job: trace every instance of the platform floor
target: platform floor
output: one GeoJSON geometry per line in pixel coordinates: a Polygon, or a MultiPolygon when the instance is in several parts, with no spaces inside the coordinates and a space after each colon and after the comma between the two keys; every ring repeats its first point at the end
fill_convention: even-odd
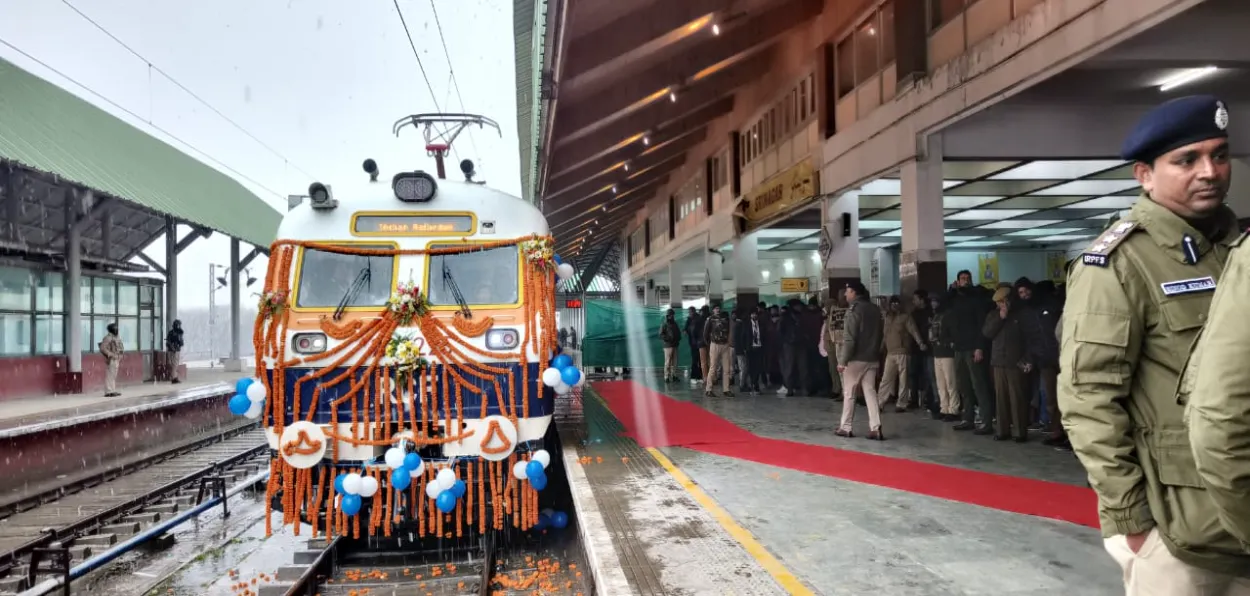
{"type": "Polygon", "coordinates": [[[0,401],[0,430],[88,414],[94,414],[115,409],[125,409],[168,398],[182,392],[220,385],[224,389],[232,389],[236,380],[248,372],[226,372],[221,368],[200,368],[188,367],[187,378],[177,385],[167,382],[148,382],[119,386],[120,397],[105,397],[99,394],[57,395],[53,394],[20,398],[0,401]]]}
{"type": "MultiPolygon", "coordinates": [[[[1009,595],[1030,596],[1064,591],[1069,596],[1122,594],[1119,569],[1105,552],[1097,530],[1065,522],[1019,514],[674,447],[642,449],[631,439],[618,436],[621,426],[591,388],[559,411],[561,436],[570,457],[583,457],[585,482],[576,488],[592,501],[599,518],[583,522],[587,545],[600,544],[600,570],[625,586],[602,594],[771,594],[1009,595]],[[620,565],[615,578],[608,567],[620,565]]],[[[651,386],[676,399],[688,400],[758,435],[874,453],[975,470],[1085,486],[1084,473],[1072,454],[1035,443],[1021,445],[955,431],[921,412],[884,413],[885,442],[839,438],[832,434],[842,403],[822,398],[780,398],[772,394],[707,399],[687,385],[655,386],[651,386]]]]}

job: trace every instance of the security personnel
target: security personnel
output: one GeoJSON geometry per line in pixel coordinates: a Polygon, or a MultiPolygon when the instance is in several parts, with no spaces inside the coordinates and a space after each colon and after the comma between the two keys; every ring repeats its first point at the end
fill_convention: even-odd
{"type": "Polygon", "coordinates": [[[1231,245],[1238,238],[1236,216],[1223,203],[1232,176],[1227,138],[1228,112],[1223,102],[1211,96],[1191,96],[1168,101],[1147,113],[1125,141],[1121,156],[1130,162],[1143,193],[1128,215],[1104,231],[1074,264],[1069,275],[1062,336],[1059,394],[1063,425],[1097,495],[1105,547],[1124,570],[1127,595],[1165,594],[1169,596],[1250,594],[1250,563],[1250,556],[1219,522],[1216,509],[1195,464],[1177,395],[1179,377],[1204,321],[1231,245]]]}
{"type": "Polygon", "coordinates": [[[1180,387],[1179,398],[1186,407],[1186,420],[1198,472],[1206,487],[1224,528],[1240,541],[1245,549],[1250,550],[1250,446],[1245,439],[1250,428],[1250,369],[1247,365],[1247,356],[1250,352],[1250,328],[1247,324],[1245,306],[1250,300],[1250,232],[1245,232],[1235,242],[1214,294],[1206,325],[1187,366],[1180,387]]]}

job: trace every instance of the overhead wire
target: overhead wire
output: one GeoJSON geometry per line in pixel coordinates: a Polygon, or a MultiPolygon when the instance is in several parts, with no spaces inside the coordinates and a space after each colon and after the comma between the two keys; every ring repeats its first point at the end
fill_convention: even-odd
{"type": "Polygon", "coordinates": [[[285,196],[233,168],[192,144],[156,124],[149,118],[145,118],[74,78],[48,64],[5,39],[0,38],[0,43],[55,74],[63,78],[140,122],[144,122],[153,129],[195,152],[234,175],[281,199],[285,199],[285,196]]]}
{"type": "Polygon", "coordinates": [[[270,145],[263,141],[240,124],[226,115],[220,110],[141,54],[68,0],[61,0],[66,6],[137,58],[147,64],[149,68],[149,93],[151,93],[151,72],[154,71],[162,76],[265,149],[277,157],[283,160],[287,166],[303,174],[311,179],[316,177],[294,163],[286,156],[270,145]]]}
{"type": "MultiPolygon", "coordinates": [[[[442,47],[443,47],[451,77],[452,88],[453,88],[459,101],[462,113],[466,108],[465,103],[459,87],[452,63],[450,54],[438,15],[434,0],[430,0],[431,7],[442,47]]],[[[480,161],[482,156],[476,145],[474,136],[471,128],[467,129],[469,138],[474,154],[480,161]]]]}
{"type": "MultiPolygon", "coordinates": [[[[441,113],[442,109],[439,105],[437,97],[422,61],[417,50],[402,10],[399,5],[398,0],[393,0],[394,6],[406,36],[423,78],[426,84],[435,107],[435,111],[441,113]]],[[[454,144],[450,147],[455,160],[460,161],[454,144]]]]}

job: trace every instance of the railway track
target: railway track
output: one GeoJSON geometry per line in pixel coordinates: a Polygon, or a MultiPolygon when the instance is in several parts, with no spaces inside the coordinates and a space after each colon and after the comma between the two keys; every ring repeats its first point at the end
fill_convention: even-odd
{"type": "Polygon", "coordinates": [[[269,454],[263,430],[257,425],[231,428],[219,435],[157,454],[121,471],[114,470],[25,500],[23,510],[9,509],[0,520],[0,595],[15,594],[50,576],[68,577],[68,568],[83,562],[209,498],[225,494],[232,485],[265,469],[269,454]]]}

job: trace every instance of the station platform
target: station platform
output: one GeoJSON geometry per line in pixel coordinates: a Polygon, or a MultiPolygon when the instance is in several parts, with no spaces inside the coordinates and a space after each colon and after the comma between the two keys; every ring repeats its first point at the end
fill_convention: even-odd
{"type": "MultiPolygon", "coordinates": [[[[600,594],[748,594],[1033,595],[1052,594],[1059,590],[1074,596],[1123,593],[1120,570],[1104,550],[1097,526],[1095,496],[1087,487],[1083,470],[1072,453],[1033,443],[1000,442],[958,431],[922,412],[884,413],[885,442],[833,435],[842,404],[830,399],[739,395],[734,398],[705,398],[687,385],[631,380],[592,382],[562,401],[557,418],[585,550],[600,594]]],[[[856,421],[867,417],[861,405],[856,421]]]]}

